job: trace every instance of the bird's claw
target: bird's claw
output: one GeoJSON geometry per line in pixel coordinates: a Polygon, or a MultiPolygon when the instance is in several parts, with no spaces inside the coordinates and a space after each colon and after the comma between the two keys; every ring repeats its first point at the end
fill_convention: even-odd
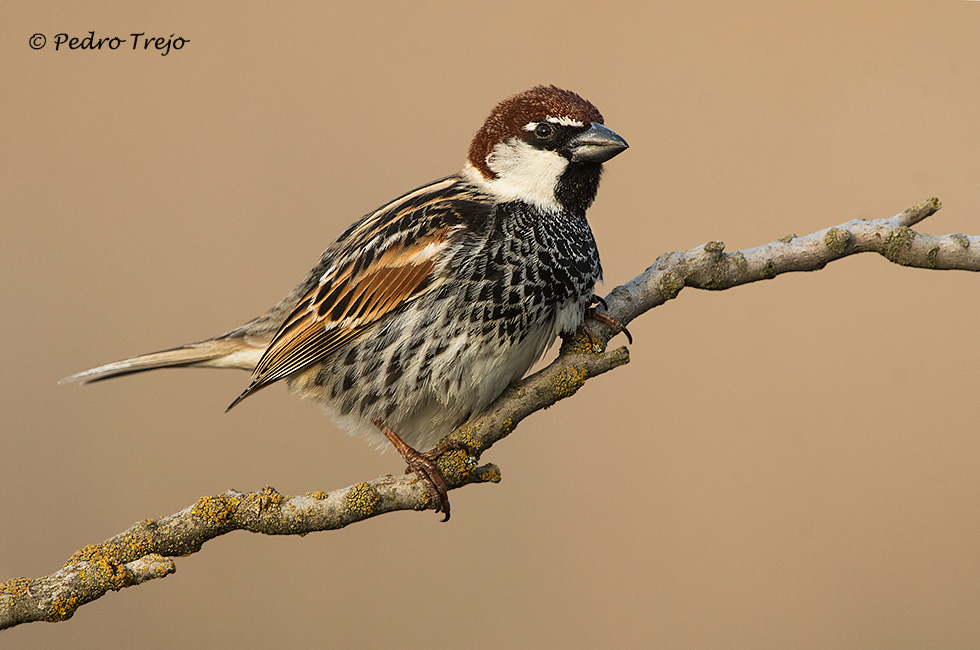
{"type": "Polygon", "coordinates": [[[608,311],[608,306],[605,300],[600,296],[594,293],[590,299],[590,306],[601,305],[604,310],[608,311]]]}
{"type": "MultiPolygon", "coordinates": [[[[631,334],[626,327],[616,319],[598,310],[596,306],[601,306],[604,311],[608,310],[608,306],[605,300],[601,297],[597,295],[593,295],[591,299],[592,305],[588,307],[585,316],[606,324],[621,332],[626,336],[629,343],[633,345],[633,340],[631,334]]],[[[592,338],[591,332],[585,327],[586,334],[592,338]]]]}
{"type": "Polygon", "coordinates": [[[414,473],[425,486],[433,497],[435,504],[435,511],[444,513],[443,522],[449,521],[450,515],[450,504],[448,496],[448,487],[442,474],[436,465],[433,459],[422,453],[416,452],[414,456],[404,457],[407,463],[406,474],[414,473]]]}

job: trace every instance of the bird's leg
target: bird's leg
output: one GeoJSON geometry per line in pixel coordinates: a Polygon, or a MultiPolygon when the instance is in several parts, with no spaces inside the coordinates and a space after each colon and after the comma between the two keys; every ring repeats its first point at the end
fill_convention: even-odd
{"type": "Polygon", "coordinates": [[[419,452],[406,443],[397,433],[381,421],[375,420],[374,423],[400,454],[407,464],[406,473],[415,473],[435,497],[435,511],[444,513],[443,522],[448,521],[450,517],[450,504],[448,496],[448,488],[444,478],[434,462],[434,458],[438,456],[428,457],[432,452],[424,454],[419,452]]]}

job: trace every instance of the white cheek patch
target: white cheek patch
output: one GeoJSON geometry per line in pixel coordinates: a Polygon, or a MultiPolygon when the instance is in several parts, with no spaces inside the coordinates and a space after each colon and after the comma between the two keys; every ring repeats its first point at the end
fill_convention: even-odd
{"type": "Polygon", "coordinates": [[[496,174],[496,178],[487,180],[480,177],[482,184],[491,192],[503,200],[522,200],[549,211],[559,211],[561,208],[556,199],[554,192],[559,178],[568,165],[568,160],[554,151],[536,149],[518,138],[512,138],[495,146],[486,161],[489,168],[496,174]]]}

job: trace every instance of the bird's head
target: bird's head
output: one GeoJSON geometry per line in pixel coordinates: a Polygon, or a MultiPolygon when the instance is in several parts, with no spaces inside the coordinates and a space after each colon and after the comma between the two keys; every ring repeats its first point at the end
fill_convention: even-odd
{"type": "Polygon", "coordinates": [[[627,148],[625,140],[603,125],[603,117],[594,105],[575,93],[552,86],[538,86],[498,103],[473,139],[464,173],[475,183],[502,200],[526,202],[547,211],[566,210],[582,214],[594,200],[601,174],[602,164],[627,148]]]}

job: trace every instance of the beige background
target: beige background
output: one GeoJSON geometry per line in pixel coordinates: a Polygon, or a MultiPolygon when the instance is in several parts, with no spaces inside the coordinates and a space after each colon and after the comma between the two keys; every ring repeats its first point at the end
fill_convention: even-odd
{"type": "MultiPolygon", "coordinates": [[[[662,252],[722,238],[730,251],[860,218],[886,217],[936,194],[946,207],[921,226],[927,233],[980,232],[980,2],[935,2],[484,3],[159,3],[25,2],[0,3],[2,258],[0,489],[0,578],[50,574],[78,547],[110,537],[138,520],[179,511],[204,494],[272,485],[285,494],[327,490],[400,470],[402,463],[338,432],[317,408],[273,388],[225,416],[223,409],[245,384],[244,372],[167,371],[86,387],[56,385],[56,379],[99,363],[220,333],[267,308],[303,276],[323,248],[354,219],[401,192],[458,169],[471,136],[496,101],[539,82],[566,85],[593,100],[633,148],[612,162],[590,218],[603,254],[608,289],[637,275],[662,252]],[[134,31],[191,39],[181,52],[53,51],[53,34],[125,36],[134,31]],[[49,35],[45,50],[28,48],[35,31],[49,35]]],[[[229,534],[179,562],[177,575],[87,604],[69,623],[27,625],[0,635],[3,648],[352,647],[974,648],[980,641],[980,441],[977,401],[979,280],[974,274],[901,269],[871,255],[721,293],[689,292],[633,323],[632,365],[591,382],[575,398],[534,416],[484,458],[502,466],[504,482],[453,492],[453,522],[409,512],[302,539],[229,534]]]]}

